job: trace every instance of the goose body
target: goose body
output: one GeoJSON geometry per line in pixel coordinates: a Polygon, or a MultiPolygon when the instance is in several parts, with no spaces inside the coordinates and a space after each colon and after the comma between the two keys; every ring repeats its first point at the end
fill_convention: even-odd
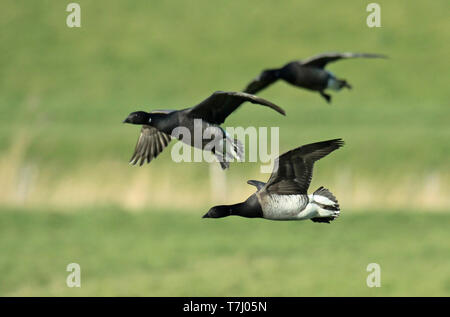
{"type": "Polygon", "coordinates": [[[329,89],[338,91],[344,88],[352,89],[346,80],[338,78],[324,68],[328,63],[343,59],[354,58],[385,58],[386,56],[378,54],[356,53],[325,53],[303,60],[293,61],[288,63],[282,67],[277,69],[269,69],[262,71],[262,73],[248,84],[243,92],[254,94],[264,89],[278,80],[282,80],[294,86],[318,92],[327,102],[331,102],[331,96],[324,92],[329,89]]]}
{"type": "Polygon", "coordinates": [[[341,138],[305,145],[290,151],[280,156],[275,162],[275,168],[267,183],[253,180],[247,182],[257,188],[257,192],[253,194],[244,202],[232,205],[224,205],[212,207],[203,218],[220,218],[233,215],[252,218],[257,217],[273,220],[303,220],[310,219],[315,222],[330,222],[339,216],[340,208],[337,200],[328,189],[321,187],[311,194],[307,193],[311,180],[314,162],[334,151],[344,144],[341,138]]]}

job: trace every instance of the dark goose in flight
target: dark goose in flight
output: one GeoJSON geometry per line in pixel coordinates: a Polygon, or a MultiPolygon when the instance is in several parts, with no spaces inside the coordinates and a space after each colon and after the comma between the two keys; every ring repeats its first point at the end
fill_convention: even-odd
{"type": "Polygon", "coordinates": [[[314,163],[345,144],[342,139],[335,139],[301,146],[282,155],[275,161],[274,169],[267,183],[253,180],[247,182],[257,188],[257,192],[253,194],[244,202],[232,205],[214,206],[202,218],[220,218],[233,215],[251,218],[258,217],[273,220],[301,220],[310,219],[315,222],[324,222],[328,223],[339,216],[340,208],[337,200],[332,193],[322,186],[312,194],[308,195],[307,191],[311,182],[314,163]]]}
{"type": "Polygon", "coordinates": [[[328,63],[343,59],[363,57],[364,58],[386,58],[386,56],[378,54],[354,53],[325,53],[303,60],[290,62],[281,68],[277,69],[268,69],[263,71],[259,76],[249,83],[245,90],[246,93],[255,94],[273,83],[279,79],[281,79],[295,86],[300,87],[319,92],[322,97],[326,99],[327,102],[331,102],[331,96],[324,91],[328,89],[339,91],[344,87],[351,89],[350,85],[346,80],[338,78],[324,68],[328,63]]]}
{"type": "Polygon", "coordinates": [[[181,110],[176,110],[154,111],[149,113],[142,111],[132,112],[123,122],[133,124],[142,125],[141,133],[138,140],[133,154],[130,160],[130,164],[136,164],[143,165],[146,160],[148,164],[153,158],[157,157],[170,142],[172,131],[178,127],[186,127],[190,132],[192,137],[187,140],[180,135],[182,141],[192,146],[204,149],[207,144],[211,142],[216,136],[221,138],[222,142],[220,146],[209,149],[217,158],[223,169],[229,168],[229,162],[233,159],[241,159],[243,155],[243,151],[242,146],[238,140],[230,138],[220,126],[230,114],[246,101],[256,104],[267,106],[284,115],[284,110],[278,106],[266,100],[250,94],[238,92],[227,92],[217,91],[199,104],[193,107],[181,110]],[[210,133],[211,139],[206,139],[202,138],[201,144],[195,144],[194,132],[194,119],[200,119],[200,127],[202,136],[207,128],[210,133]]]}

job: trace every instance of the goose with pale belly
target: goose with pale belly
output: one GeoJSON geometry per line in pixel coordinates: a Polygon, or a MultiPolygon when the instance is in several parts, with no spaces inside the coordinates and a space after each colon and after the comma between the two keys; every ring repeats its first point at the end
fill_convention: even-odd
{"type": "Polygon", "coordinates": [[[335,139],[301,146],[282,155],[275,161],[274,169],[267,183],[253,180],[247,182],[257,188],[257,192],[253,194],[244,202],[232,205],[214,206],[202,218],[220,218],[235,215],[250,218],[263,218],[273,220],[301,220],[310,219],[315,222],[323,222],[328,223],[338,217],[340,213],[340,209],[337,199],[328,189],[321,187],[312,194],[308,195],[307,191],[311,182],[314,163],[320,159],[344,145],[343,139],[335,139]]]}

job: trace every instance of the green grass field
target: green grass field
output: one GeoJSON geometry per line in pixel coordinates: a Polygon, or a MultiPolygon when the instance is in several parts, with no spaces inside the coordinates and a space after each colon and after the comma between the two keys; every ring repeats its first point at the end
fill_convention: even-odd
{"type": "Polygon", "coordinates": [[[278,3],[269,0],[195,1],[130,1],[80,0],[82,28],[66,27],[66,5],[72,1],[48,0],[35,1],[3,0],[0,6],[0,276],[0,295],[140,295],[307,296],[314,295],[423,296],[450,295],[449,247],[450,179],[450,93],[449,86],[450,26],[448,1],[380,0],[382,28],[367,28],[366,2],[333,0],[322,2],[289,0],[278,3]],[[353,90],[333,94],[333,103],[329,106],[319,95],[278,83],[258,94],[286,109],[286,118],[266,108],[244,104],[223,126],[280,127],[280,153],[310,142],[341,137],[347,145],[317,164],[311,190],[325,184],[339,199],[343,216],[331,225],[243,220],[204,221],[199,217],[212,205],[242,201],[254,190],[245,183],[249,179],[267,180],[268,175],[259,173],[260,162],[233,163],[219,198],[211,193],[211,172],[207,163],[173,163],[169,148],[147,167],[133,168],[128,165],[140,128],[120,123],[131,111],[191,107],[217,90],[240,90],[263,69],[282,66],[285,62],[331,51],[377,52],[390,56],[387,60],[351,60],[330,64],[328,69],[354,86],[353,90]],[[65,266],[72,261],[82,264],[82,289],[70,289],[65,286],[65,266]],[[378,262],[382,269],[382,288],[372,289],[365,285],[367,263],[378,262]]]}
{"type": "Polygon", "coordinates": [[[51,296],[108,296],[341,296],[450,296],[450,234],[448,228],[449,214],[391,212],[382,211],[349,215],[344,214],[332,224],[317,224],[310,222],[271,222],[266,220],[228,219],[206,221],[200,217],[204,211],[200,210],[184,213],[165,211],[131,214],[115,208],[80,210],[69,215],[39,210],[32,212],[9,209],[0,214],[0,248],[5,256],[0,257],[1,278],[0,295],[51,296]],[[66,266],[73,261],[81,265],[81,288],[67,288],[66,283],[66,266]],[[369,263],[378,263],[381,267],[381,288],[370,288],[365,284],[368,273],[365,269],[369,263]]]}

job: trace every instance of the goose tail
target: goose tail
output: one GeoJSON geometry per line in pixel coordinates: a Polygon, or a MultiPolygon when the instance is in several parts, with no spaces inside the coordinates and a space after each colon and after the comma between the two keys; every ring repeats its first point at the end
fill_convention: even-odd
{"type": "Polygon", "coordinates": [[[319,208],[319,216],[311,219],[314,222],[323,222],[328,223],[333,220],[337,218],[340,214],[340,207],[338,201],[334,195],[327,189],[322,186],[316,190],[312,195],[312,203],[316,204],[319,208]]]}

